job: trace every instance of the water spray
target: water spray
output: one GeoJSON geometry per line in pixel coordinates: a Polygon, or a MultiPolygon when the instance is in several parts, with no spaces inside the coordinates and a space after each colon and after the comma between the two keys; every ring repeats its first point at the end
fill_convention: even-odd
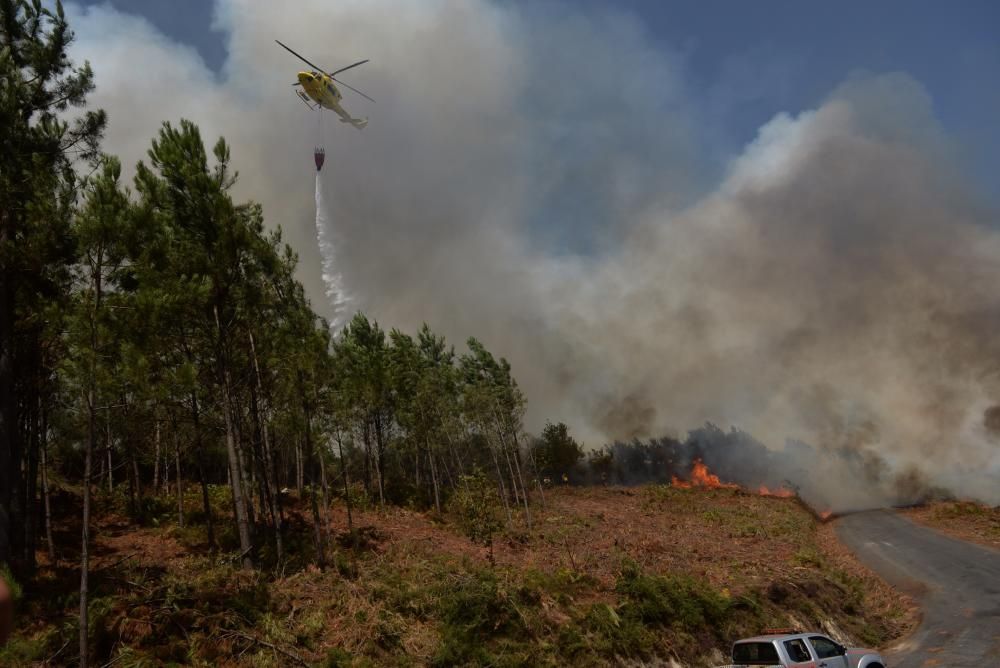
{"type": "Polygon", "coordinates": [[[322,189],[321,169],[325,158],[325,153],[322,148],[317,148],[314,154],[317,168],[315,182],[316,224],[317,238],[322,261],[322,277],[325,287],[325,292],[331,308],[330,328],[335,334],[342,328],[348,308],[352,300],[344,285],[343,277],[338,268],[335,238],[334,234],[327,224],[322,189]]]}

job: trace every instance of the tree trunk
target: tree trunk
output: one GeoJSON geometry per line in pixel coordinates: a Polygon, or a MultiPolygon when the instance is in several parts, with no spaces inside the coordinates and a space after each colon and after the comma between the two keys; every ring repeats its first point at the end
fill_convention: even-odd
{"type": "Polygon", "coordinates": [[[421,455],[419,447],[418,445],[415,449],[413,460],[414,460],[414,474],[415,488],[419,490],[422,486],[421,467],[421,455]]]}
{"type": "Polygon", "coordinates": [[[263,468],[260,475],[254,476],[254,483],[258,488],[258,502],[257,515],[270,530],[271,536],[275,538],[277,525],[272,493],[270,488],[269,477],[265,466],[262,439],[262,421],[256,388],[250,387],[250,398],[251,420],[253,424],[252,450],[253,454],[254,470],[263,468]]]}
{"type": "Polygon", "coordinates": [[[311,412],[305,389],[301,371],[299,371],[299,388],[302,404],[303,415],[305,420],[305,443],[304,454],[309,465],[310,498],[314,527],[314,535],[317,557],[317,564],[321,569],[325,567],[325,550],[322,527],[317,498],[317,457],[312,439],[311,422],[311,412]]]}
{"type": "Polygon", "coordinates": [[[383,429],[380,414],[376,411],[375,422],[375,432],[377,451],[377,469],[380,505],[383,511],[385,510],[384,477],[384,457],[385,447],[383,429]]]}
{"type": "MultiPolygon", "coordinates": [[[[110,431],[110,425],[108,425],[106,444],[107,476],[108,492],[112,494],[114,490],[113,473],[112,446],[110,431]]],[[[110,422],[110,417],[107,421],[110,422]]]]}
{"type": "Polygon", "coordinates": [[[242,486],[242,476],[239,456],[237,450],[238,444],[236,440],[229,369],[224,352],[225,340],[217,306],[212,306],[219,338],[218,345],[218,363],[221,368],[223,395],[222,407],[225,423],[225,437],[229,462],[230,482],[234,506],[234,511],[240,542],[241,555],[243,567],[249,569],[253,568],[252,546],[250,529],[242,486]]]}
{"type": "Polygon", "coordinates": [[[250,528],[242,485],[242,479],[236,441],[233,430],[229,391],[228,392],[228,377],[224,382],[223,409],[226,425],[226,442],[229,466],[230,487],[234,506],[234,513],[239,537],[243,568],[253,569],[252,543],[250,536],[250,528]]]}
{"type": "Polygon", "coordinates": [[[338,429],[337,436],[338,449],[341,463],[343,482],[348,521],[348,529],[349,533],[353,533],[353,526],[352,507],[349,486],[348,472],[344,455],[341,435],[338,429]]]}
{"type": "Polygon", "coordinates": [[[321,479],[321,487],[323,494],[323,506],[325,511],[329,509],[330,505],[330,497],[328,483],[325,466],[325,462],[321,454],[319,457],[319,463],[321,479]]]}
{"type": "Polygon", "coordinates": [[[262,504],[266,503],[273,529],[277,561],[281,562],[283,555],[283,520],[280,508],[280,493],[271,448],[267,419],[264,391],[253,331],[248,330],[248,334],[255,381],[255,390],[251,390],[251,405],[257,432],[259,433],[262,452],[263,475],[261,476],[262,504]]]}
{"type": "Polygon", "coordinates": [[[89,631],[88,599],[89,579],[89,525],[90,521],[92,456],[96,445],[97,430],[96,381],[96,358],[99,350],[98,341],[97,318],[101,305],[101,253],[98,249],[96,268],[91,270],[94,288],[94,305],[90,317],[90,330],[91,358],[87,381],[88,385],[86,399],[88,410],[88,436],[84,462],[82,527],[81,532],[79,634],[80,668],[87,668],[89,657],[88,637],[89,631]]]}
{"type": "Polygon", "coordinates": [[[520,462],[520,446],[516,434],[511,426],[511,439],[513,443],[512,457],[515,465],[515,469],[522,492],[522,496],[524,504],[527,528],[531,530],[532,522],[527,487],[525,483],[520,462]]]}
{"type": "Polygon", "coordinates": [[[429,443],[427,443],[427,451],[434,495],[435,508],[438,514],[441,514],[441,509],[439,487],[434,457],[429,443]]]}
{"type": "Polygon", "coordinates": [[[544,510],[546,506],[545,497],[540,473],[533,452],[533,448],[529,446],[527,449],[528,454],[535,475],[535,479],[540,498],[542,510],[544,510]]]}
{"type": "Polygon", "coordinates": [[[296,440],[295,451],[296,483],[296,487],[299,498],[301,498],[304,494],[304,475],[303,456],[301,444],[296,440]]]}
{"type": "MultiPolygon", "coordinates": [[[[160,475],[161,441],[160,422],[156,418],[154,432],[154,443],[155,447],[154,456],[154,472],[152,486],[154,496],[159,496],[161,491],[160,486],[160,475]]],[[[165,482],[163,487],[166,488],[165,482]]]]}
{"type": "Polygon", "coordinates": [[[243,434],[242,416],[238,409],[239,399],[232,394],[232,385],[230,380],[230,402],[233,412],[234,439],[236,446],[236,459],[240,476],[241,488],[243,492],[244,506],[248,526],[250,530],[251,544],[253,541],[253,529],[255,525],[254,506],[254,490],[247,458],[243,445],[245,441],[243,434]]]}
{"type": "Polygon", "coordinates": [[[364,469],[365,480],[364,480],[366,495],[369,501],[372,497],[371,468],[371,433],[370,420],[366,416],[363,423],[362,437],[365,450],[364,469]]]}
{"type": "Polygon", "coordinates": [[[276,556],[279,561],[283,558],[283,511],[274,460],[266,422],[263,426],[264,450],[267,483],[271,496],[270,501],[271,505],[272,519],[275,529],[275,538],[276,556]]]}
{"type": "Polygon", "coordinates": [[[503,455],[506,462],[511,483],[511,487],[513,492],[513,500],[515,505],[519,504],[521,500],[518,488],[516,476],[512,465],[508,447],[503,437],[498,431],[498,436],[499,448],[503,455]]]}
{"type": "Polygon", "coordinates": [[[106,473],[107,463],[102,450],[98,459],[100,466],[99,470],[97,471],[95,479],[99,485],[106,477],[106,473]]]}
{"type": "Polygon", "coordinates": [[[176,474],[177,504],[178,516],[178,521],[179,527],[183,528],[184,524],[184,516],[183,493],[182,477],[180,451],[179,438],[176,431],[174,433],[174,443],[176,474]]]}
{"type": "MultiPolygon", "coordinates": [[[[196,391],[191,389],[191,403],[196,454],[195,458],[197,475],[202,494],[203,508],[206,519],[207,540],[210,548],[214,550],[216,546],[213,515],[204,468],[204,461],[205,453],[200,426],[200,414],[196,391]]],[[[176,424],[174,428],[176,434],[176,424]]]]}
{"type": "Polygon", "coordinates": [[[458,471],[457,472],[459,478],[463,477],[465,473],[464,465],[455,444],[454,439],[448,426],[446,425],[444,429],[444,433],[449,446],[452,456],[455,460],[458,471]]]}
{"type": "Polygon", "coordinates": [[[490,443],[488,438],[487,441],[487,446],[493,458],[497,474],[497,478],[500,494],[506,514],[508,523],[512,521],[512,517],[503,478],[503,474],[496,453],[496,449],[494,445],[490,443]]]}
{"type": "MultiPolygon", "coordinates": [[[[5,265],[0,270],[0,563],[8,563],[12,554],[11,537],[11,526],[17,526],[16,518],[11,517],[14,490],[17,486],[16,478],[19,474],[20,468],[14,454],[17,450],[16,442],[19,437],[16,395],[14,391],[15,380],[14,361],[14,272],[5,265]]],[[[0,248],[7,248],[10,241],[12,221],[8,217],[9,212],[3,211],[0,215],[3,219],[0,225],[0,248]]]]}
{"type": "Polygon", "coordinates": [[[29,433],[26,440],[29,444],[26,463],[27,473],[24,480],[24,501],[22,506],[24,521],[23,550],[24,572],[28,574],[34,574],[36,563],[36,542],[38,511],[37,494],[39,460],[38,456],[39,444],[40,418],[36,376],[35,388],[32,392],[33,396],[29,399],[31,408],[28,414],[29,433]]]}
{"type": "Polygon", "coordinates": [[[47,543],[49,560],[51,565],[56,565],[56,553],[52,533],[50,491],[48,477],[47,444],[47,412],[45,408],[41,406],[41,438],[40,449],[42,468],[41,474],[42,478],[42,485],[46,539],[47,543]]]}
{"type": "Polygon", "coordinates": [[[83,485],[83,506],[81,552],[79,627],[79,636],[80,668],[88,668],[88,636],[89,626],[88,607],[89,551],[89,531],[91,496],[90,483],[92,456],[95,447],[96,433],[96,414],[94,391],[92,387],[88,393],[87,401],[89,414],[88,419],[89,432],[85,454],[83,485]]]}
{"type": "Polygon", "coordinates": [[[494,409],[494,417],[496,421],[498,436],[501,440],[507,460],[508,467],[511,467],[511,458],[514,462],[514,469],[511,470],[512,485],[515,489],[515,501],[517,501],[517,495],[516,490],[520,482],[521,496],[525,511],[525,516],[527,527],[530,531],[531,525],[531,517],[527,492],[521,471],[516,437],[511,426],[511,436],[514,441],[514,447],[510,446],[508,440],[503,436],[504,422],[500,417],[495,406],[494,409]]]}
{"type": "Polygon", "coordinates": [[[454,490],[457,486],[455,476],[450,464],[446,455],[442,455],[439,459],[439,463],[443,468],[443,473],[441,483],[443,487],[446,481],[450,488],[454,490]]]}
{"type": "MultiPolygon", "coordinates": [[[[169,494],[171,490],[170,483],[170,472],[171,466],[169,462],[169,454],[165,452],[163,454],[163,464],[161,478],[161,490],[159,494],[169,494]]],[[[175,438],[176,440],[176,433],[175,438]]]]}
{"type": "Polygon", "coordinates": [[[132,482],[129,487],[133,489],[132,494],[133,513],[137,516],[138,507],[136,502],[141,501],[142,495],[142,490],[140,486],[140,477],[137,460],[133,446],[130,446],[130,452],[129,456],[132,470],[131,476],[132,482]]]}

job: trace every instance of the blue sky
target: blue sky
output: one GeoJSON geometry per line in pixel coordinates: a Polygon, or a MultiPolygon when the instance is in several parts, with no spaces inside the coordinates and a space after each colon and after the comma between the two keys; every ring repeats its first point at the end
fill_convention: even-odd
{"type": "MultiPolygon", "coordinates": [[[[939,120],[958,145],[961,157],[974,179],[997,199],[994,175],[1000,171],[1000,3],[989,0],[968,0],[950,3],[920,0],[820,2],[801,0],[701,0],[694,2],[651,0],[583,0],[592,7],[634,14],[653,41],[682,59],[686,82],[701,111],[706,146],[721,161],[732,155],[753,138],[759,127],[780,111],[794,112],[814,107],[852,73],[906,72],[924,85],[930,94],[939,120]]],[[[218,72],[226,57],[226,36],[212,29],[213,4],[206,0],[110,0],[115,9],[141,15],[172,39],[194,46],[210,68],[218,72]]],[[[566,12],[579,4],[554,4],[555,11],[566,12]]],[[[83,5],[102,4],[94,0],[81,0],[83,5]]],[[[578,54],[585,68],[587,53],[578,54]]]]}

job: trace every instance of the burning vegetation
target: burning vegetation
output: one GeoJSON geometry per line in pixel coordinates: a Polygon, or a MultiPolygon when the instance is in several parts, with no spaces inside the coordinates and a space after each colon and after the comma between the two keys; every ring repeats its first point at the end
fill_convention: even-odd
{"type": "Polygon", "coordinates": [[[721,482],[718,476],[711,473],[706,465],[699,459],[695,459],[688,481],[679,480],[676,476],[671,476],[671,484],[676,487],[683,488],[700,487],[722,489],[740,489],[739,485],[732,483],[725,483],[721,482]]]}
{"type": "MultiPolygon", "coordinates": [[[[683,489],[697,488],[722,489],[743,489],[740,484],[723,482],[718,476],[712,473],[704,462],[696,458],[693,463],[692,469],[687,480],[680,479],[675,475],[671,475],[671,485],[683,489]]],[[[756,493],[762,496],[769,496],[781,498],[791,498],[796,496],[795,492],[784,487],[779,487],[772,489],[765,485],[761,485],[756,488],[756,493]]]]}
{"type": "MultiPolygon", "coordinates": [[[[797,496],[795,492],[784,487],[779,487],[772,489],[765,485],[761,485],[755,489],[751,488],[745,488],[738,484],[723,482],[717,475],[713,474],[700,459],[695,459],[689,476],[687,480],[681,480],[675,476],[671,476],[671,486],[680,489],[691,489],[695,488],[712,489],[728,489],[741,490],[749,494],[755,493],[760,496],[780,498],[793,498],[797,496]]],[[[824,522],[831,520],[834,514],[832,510],[818,511],[810,508],[817,518],[824,522]]]]}
{"type": "Polygon", "coordinates": [[[798,441],[789,440],[782,450],[771,449],[737,427],[726,430],[708,422],[704,427],[690,431],[684,440],[669,436],[645,440],[617,441],[586,454],[581,449],[576,457],[561,457],[561,469],[550,468],[549,478],[579,484],[612,484],[629,486],[647,483],[669,484],[684,488],[738,488],[765,496],[788,498],[797,497],[816,511],[841,512],[865,508],[912,504],[932,499],[951,498],[948,492],[929,483],[927,476],[912,467],[899,472],[893,471],[877,453],[853,441],[836,448],[820,448],[798,441]],[[843,487],[837,482],[849,478],[856,481],[849,487],[843,487]],[[853,489],[851,495],[846,497],[843,489],[853,489]]]}
{"type": "Polygon", "coordinates": [[[767,486],[761,485],[758,489],[758,493],[763,496],[772,496],[782,498],[789,498],[795,496],[794,492],[788,489],[782,487],[771,491],[767,486]]]}

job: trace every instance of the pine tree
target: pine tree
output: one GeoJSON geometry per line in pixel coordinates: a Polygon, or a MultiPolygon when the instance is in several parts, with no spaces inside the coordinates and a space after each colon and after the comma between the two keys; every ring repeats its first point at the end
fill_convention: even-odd
{"type": "Polygon", "coordinates": [[[79,628],[80,664],[84,668],[88,662],[88,610],[91,491],[93,456],[97,446],[100,404],[120,395],[120,349],[121,337],[117,335],[113,307],[125,294],[116,291],[126,257],[122,239],[126,237],[130,207],[127,196],[119,187],[120,165],[114,158],[106,158],[101,173],[88,184],[84,206],[75,225],[82,261],[73,313],[70,318],[69,344],[75,355],[66,362],[69,377],[74,378],[85,409],[86,421],[86,442],[84,455],[79,628]]]}
{"type": "Polygon", "coordinates": [[[54,10],[26,0],[0,0],[0,155],[4,156],[0,171],[0,563],[24,558],[33,538],[11,528],[34,527],[30,519],[35,502],[32,470],[37,459],[38,420],[30,420],[27,434],[18,429],[25,409],[38,405],[41,381],[51,363],[39,349],[42,344],[32,316],[42,314],[45,298],[63,294],[65,272],[73,258],[67,228],[76,187],[70,161],[95,157],[105,123],[103,111],[89,111],[71,121],[64,120],[68,107],[81,107],[94,84],[89,64],[75,69],[65,53],[73,36],[65,20],[61,4],[56,2],[54,10]]]}
{"type": "Polygon", "coordinates": [[[229,170],[230,150],[223,139],[217,142],[213,152],[217,162],[211,169],[199,131],[193,122],[182,120],[179,129],[165,122],[149,153],[152,169],[140,163],[137,176],[137,186],[150,210],[164,214],[172,229],[173,241],[170,254],[174,272],[194,278],[200,289],[190,294],[192,311],[199,316],[192,323],[211,343],[211,350],[206,356],[212,364],[215,384],[221,394],[219,401],[225,427],[225,439],[233,504],[243,564],[247,569],[253,567],[254,551],[246,470],[239,431],[237,398],[233,378],[236,350],[240,305],[234,291],[241,281],[241,263],[249,248],[254,220],[260,213],[256,206],[235,206],[228,193],[237,176],[229,170]]]}

